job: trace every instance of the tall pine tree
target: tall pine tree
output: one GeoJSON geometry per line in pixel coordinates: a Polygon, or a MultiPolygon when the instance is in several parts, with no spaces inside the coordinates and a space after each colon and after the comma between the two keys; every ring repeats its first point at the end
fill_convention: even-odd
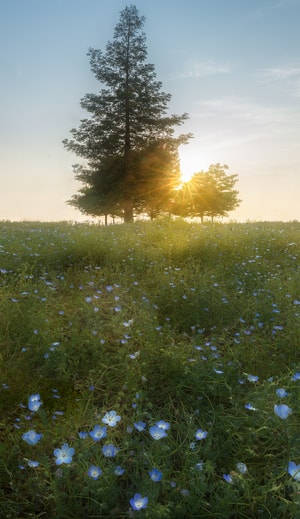
{"type": "Polygon", "coordinates": [[[146,36],[142,30],[145,19],[139,15],[135,6],[131,5],[120,12],[120,20],[115,28],[113,40],[108,42],[105,54],[100,50],[90,49],[88,54],[92,71],[102,87],[98,94],[86,94],[81,101],[81,107],[89,112],[90,117],[81,121],[78,129],[71,129],[72,139],[63,141],[66,148],[85,160],[84,164],[74,165],[75,177],[84,185],[75,196],[68,202],[87,214],[96,215],[116,214],[123,217],[126,222],[133,221],[134,214],[146,212],[152,216],[166,209],[174,188],[179,181],[180,173],[178,154],[178,146],[189,141],[190,133],[174,137],[174,127],[180,125],[187,119],[187,115],[167,115],[168,106],[171,96],[161,91],[162,83],[156,80],[154,65],[147,62],[146,36]]]}

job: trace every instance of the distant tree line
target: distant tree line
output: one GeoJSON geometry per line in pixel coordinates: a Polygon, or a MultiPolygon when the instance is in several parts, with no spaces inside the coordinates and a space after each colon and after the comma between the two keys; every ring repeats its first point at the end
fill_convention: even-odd
{"type": "Polygon", "coordinates": [[[65,148],[74,153],[84,161],[73,166],[76,179],[82,183],[82,187],[67,203],[87,215],[120,217],[126,222],[131,222],[136,215],[145,214],[152,219],[162,214],[170,214],[201,218],[225,215],[239,204],[238,193],[234,188],[238,176],[224,173],[228,166],[212,165],[207,172],[195,173],[188,183],[182,185],[178,147],[187,144],[192,135],[188,133],[175,136],[175,128],[183,124],[189,116],[185,113],[180,115],[168,115],[168,106],[171,96],[161,91],[162,83],[156,80],[154,65],[147,63],[146,35],[142,30],[145,19],[139,15],[135,6],[131,5],[120,12],[120,21],[115,27],[113,39],[107,43],[105,52],[91,48],[88,53],[92,72],[101,84],[99,94],[86,94],[81,101],[81,107],[89,113],[89,117],[80,121],[80,127],[71,129],[72,139],[63,141],[65,148]]]}

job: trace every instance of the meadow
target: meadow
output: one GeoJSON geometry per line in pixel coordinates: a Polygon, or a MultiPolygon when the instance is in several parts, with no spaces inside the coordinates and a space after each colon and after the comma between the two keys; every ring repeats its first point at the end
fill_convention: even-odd
{"type": "Polygon", "coordinates": [[[29,518],[71,519],[144,517],[150,519],[221,518],[300,518],[300,222],[201,224],[163,218],[154,222],[141,222],[109,226],[63,223],[0,222],[0,517],[4,519],[29,518]]]}

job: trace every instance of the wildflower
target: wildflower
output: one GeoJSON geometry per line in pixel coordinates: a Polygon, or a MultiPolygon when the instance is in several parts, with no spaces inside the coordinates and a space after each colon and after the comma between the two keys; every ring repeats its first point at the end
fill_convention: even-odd
{"type": "Polygon", "coordinates": [[[292,381],[296,381],[300,380],[300,372],[296,372],[292,377],[291,379],[292,381]]]}
{"type": "Polygon", "coordinates": [[[29,467],[35,468],[39,466],[39,462],[38,461],[28,460],[27,463],[29,467]]]}
{"type": "Polygon", "coordinates": [[[248,470],[246,464],[241,462],[240,462],[236,464],[236,467],[238,471],[242,474],[245,474],[247,471],[248,470]]]}
{"type": "Polygon", "coordinates": [[[80,431],[78,434],[80,439],[86,439],[88,435],[88,434],[89,433],[80,431]]]}
{"type": "Polygon", "coordinates": [[[151,427],[150,426],[149,432],[153,439],[158,440],[167,436],[167,434],[163,428],[156,425],[155,425],[151,427]]]}
{"type": "Polygon", "coordinates": [[[233,482],[232,478],[230,474],[223,474],[223,479],[228,483],[232,484],[233,482]]]}
{"type": "Polygon", "coordinates": [[[196,462],[195,468],[200,471],[203,470],[203,463],[202,461],[197,463],[196,462]]]}
{"type": "Polygon", "coordinates": [[[287,396],[288,396],[288,392],[285,389],[281,388],[279,389],[278,390],[277,388],[276,393],[279,398],[283,398],[287,396]]]}
{"type": "Polygon", "coordinates": [[[189,496],[190,493],[189,492],[187,489],[181,489],[180,491],[181,495],[185,496],[185,497],[189,496]]]}
{"type": "Polygon", "coordinates": [[[120,476],[124,474],[125,470],[125,469],[120,466],[116,466],[114,470],[115,475],[120,476]]]}
{"type": "Polygon", "coordinates": [[[36,412],[42,404],[42,403],[40,400],[40,395],[38,394],[32,394],[28,399],[28,407],[31,411],[36,412]]]}
{"type": "Polygon", "coordinates": [[[162,472],[157,469],[158,468],[153,468],[150,472],[149,470],[149,475],[152,481],[156,482],[161,481],[162,477],[162,472]]]}
{"type": "Polygon", "coordinates": [[[105,457],[114,457],[117,453],[119,449],[118,449],[112,444],[107,444],[109,445],[104,445],[102,448],[102,452],[105,457]]]}
{"type": "Polygon", "coordinates": [[[95,441],[98,441],[105,438],[107,435],[107,427],[102,427],[98,425],[95,425],[93,430],[89,433],[90,437],[95,441]]]}
{"type": "Polygon", "coordinates": [[[117,415],[116,411],[110,411],[105,414],[102,420],[102,422],[106,424],[111,427],[117,426],[116,425],[121,419],[121,417],[117,415]]]}
{"type": "Polygon", "coordinates": [[[135,494],[133,498],[131,499],[130,500],[130,504],[133,510],[138,510],[145,509],[148,503],[148,498],[146,497],[142,497],[141,494],[135,494]]]}
{"type": "Polygon", "coordinates": [[[70,448],[68,444],[66,443],[64,444],[63,444],[61,449],[56,449],[52,452],[56,458],[55,463],[58,465],[64,464],[68,464],[72,462],[72,455],[73,457],[75,451],[74,448],[70,448]]]}
{"type": "Polygon", "coordinates": [[[157,422],[156,421],[156,426],[165,430],[168,430],[170,428],[170,424],[169,423],[164,421],[165,420],[161,420],[157,422]]]}
{"type": "Polygon", "coordinates": [[[274,412],[277,416],[283,420],[287,419],[289,415],[290,414],[292,413],[292,409],[286,405],[285,404],[281,404],[279,405],[275,404],[274,407],[274,412]]]}
{"type": "Polygon", "coordinates": [[[300,465],[296,465],[293,461],[289,461],[288,466],[288,471],[289,475],[295,479],[295,480],[300,482],[300,465]]]}
{"type": "Polygon", "coordinates": [[[132,319],[130,319],[126,322],[124,322],[122,323],[124,327],[129,327],[133,324],[134,320],[132,319]]]}
{"type": "Polygon", "coordinates": [[[139,356],[140,352],[141,351],[137,351],[133,354],[129,354],[129,358],[133,360],[137,358],[139,356]]]}
{"type": "Polygon", "coordinates": [[[250,403],[246,403],[244,407],[249,410],[256,411],[258,410],[250,403]]]}
{"type": "Polygon", "coordinates": [[[195,434],[196,441],[197,440],[201,440],[205,439],[208,433],[207,431],[203,431],[202,429],[198,429],[195,434]]]}
{"type": "Polygon", "coordinates": [[[247,378],[248,381],[251,382],[255,383],[256,382],[259,380],[259,377],[255,375],[248,375],[247,378]]]}
{"type": "Polygon", "coordinates": [[[40,440],[43,435],[41,434],[36,433],[34,430],[30,430],[22,435],[22,439],[27,443],[30,445],[36,445],[40,440]]]}
{"type": "Polygon", "coordinates": [[[95,480],[97,480],[102,473],[102,470],[97,466],[91,465],[87,472],[88,476],[95,480]]]}
{"type": "Polygon", "coordinates": [[[134,423],[134,428],[135,426],[136,430],[140,432],[144,430],[146,426],[146,423],[142,421],[141,421],[134,423]]]}

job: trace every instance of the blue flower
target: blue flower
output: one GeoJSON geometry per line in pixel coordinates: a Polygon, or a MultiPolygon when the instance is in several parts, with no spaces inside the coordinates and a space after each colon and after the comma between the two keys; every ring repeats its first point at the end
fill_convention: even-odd
{"type": "Polygon", "coordinates": [[[111,427],[117,426],[116,425],[121,419],[121,417],[117,415],[116,411],[110,411],[105,414],[102,420],[102,422],[106,424],[111,427]]]}
{"type": "Polygon", "coordinates": [[[144,421],[140,421],[135,423],[134,422],[134,427],[140,432],[144,430],[146,426],[146,423],[142,422],[144,421]]]}
{"type": "Polygon", "coordinates": [[[102,476],[102,470],[97,466],[91,465],[87,472],[88,476],[95,480],[97,480],[98,479],[101,474],[102,476]]]}
{"type": "Polygon", "coordinates": [[[161,481],[162,477],[163,476],[161,470],[160,472],[157,468],[153,468],[150,472],[149,470],[149,475],[152,481],[157,482],[161,481]]]}
{"type": "Polygon", "coordinates": [[[68,464],[72,462],[72,455],[73,457],[75,451],[74,448],[70,448],[68,444],[66,443],[64,444],[63,444],[61,449],[55,449],[53,453],[56,458],[55,463],[58,465],[64,464],[68,464]]]}
{"type": "Polygon", "coordinates": [[[120,466],[116,466],[114,470],[114,473],[118,476],[120,476],[124,474],[125,470],[125,469],[120,466]]]}
{"type": "Polygon", "coordinates": [[[228,483],[232,484],[233,482],[232,478],[230,474],[223,474],[223,479],[228,483]]]}
{"type": "Polygon", "coordinates": [[[139,356],[140,352],[138,351],[137,351],[133,354],[129,354],[130,359],[134,360],[135,359],[139,356]]]}
{"type": "Polygon", "coordinates": [[[107,444],[109,445],[104,445],[102,448],[102,452],[105,457],[114,457],[117,453],[119,449],[118,449],[112,444],[107,444]]]}
{"type": "Polygon", "coordinates": [[[289,475],[295,479],[295,480],[300,482],[300,465],[296,465],[293,461],[289,461],[288,466],[288,471],[289,475]]]}
{"type": "Polygon", "coordinates": [[[246,403],[244,407],[249,410],[256,411],[258,410],[250,403],[246,403]]]}
{"type": "Polygon", "coordinates": [[[296,381],[300,380],[300,372],[296,372],[292,377],[291,379],[292,381],[296,381]]]}
{"type": "Polygon", "coordinates": [[[86,432],[80,431],[78,434],[80,439],[86,439],[88,435],[88,433],[86,432]]]}
{"type": "Polygon", "coordinates": [[[27,463],[29,467],[35,468],[39,466],[39,462],[38,461],[28,460],[27,463]]]}
{"type": "Polygon", "coordinates": [[[275,404],[274,407],[274,412],[277,416],[283,420],[287,419],[290,414],[292,413],[292,409],[291,408],[284,404],[280,404],[280,405],[275,404]]]}
{"type": "Polygon", "coordinates": [[[180,491],[181,495],[186,496],[184,497],[188,497],[190,494],[189,490],[185,489],[182,488],[180,491]]]}
{"type": "Polygon", "coordinates": [[[248,470],[246,465],[247,464],[240,462],[236,464],[237,469],[241,474],[245,474],[247,471],[248,470]]]}
{"type": "Polygon", "coordinates": [[[208,433],[207,431],[203,431],[202,429],[198,429],[195,434],[196,441],[197,440],[201,440],[205,439],[208,433]]]}
{"type": "Polygon", "coordinates": [[[251,382],[257,382],[259,379],[259,377],[254,375],[248,375],[247,378],[248,381],[251,382]]]}
{"type": "Polygon", "coordinates": [[[89,433],[90,437],[95,441],[98,441],[105,438],[107,435],[107,429],[106,427],[102,427],[98,425],[96,425],[93,430],[89,433]]]}
{"type": "Polygon", "coordinates": [[[165,420],[161,420],[157,422],[156,421],[156,426],[165,430],[168,430],[170,427],[170,423],[163,421],[165,420]]]}
{"type": "Polygon", "coordinates": [[[276,393],[279,398],[283,398],[287,396],[288,396],[288,392],[285,389],[281,388],[279,389],[278,390],[277,388],[276,393]]]}
{"type": "Polygon", "coordinates": [[[39,442],[43,435],[41,434],[36,433],[34,430],[30,430],[22,435],[22,439],[30,445],[35,445],[39,442]]]}
{"type": "Polygon", "coordinates": [[[40,395],[38,394],[32,394],[28,399],[28,407],[31,411],[36,412],[42,404],[42,403],[40,400],[40,395]]]}
{"type": "Polygon", "coordinates": [[[154,440],[158,440],[167,436],[167,434],[163,428],[156,425],[150,427],[149,432],[152,437],[154,440]]]}
{"type": "Polygon", "coordinates": [[[138,510],[145,509],[148,503],[148,498],[146,497],[142,497],[141,494],[138,493],[137,495],[136,493],[132,499],[130,499],[130,504],[133,510],[138,510]]]}

